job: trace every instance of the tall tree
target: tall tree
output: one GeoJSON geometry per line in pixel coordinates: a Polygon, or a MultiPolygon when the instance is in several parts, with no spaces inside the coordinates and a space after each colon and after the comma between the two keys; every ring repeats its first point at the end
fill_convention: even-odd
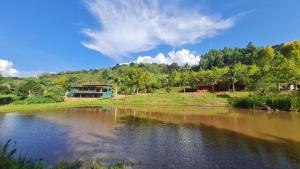
{"type": "Polygon", "coordinates": [[[22,83],[21,83],[19,88],[18,89],[18,94],[23,97],[26,98],[24,97],[32,96],[41,95],[43,92],[43,86],[39,83],[37,79],[33,79],[33,78],[31,79],[27,79],[22,83]]]}
{"type": "Polygon", "coordinates": [[[179,86],[180,84],[181,79],[180,78],[180,73],[176,70],[172,72],[171,73],[169,76],[169,83],[173,86],[179,86]]]}
{"type": "MultiPolygon", "coordinates": [[[[227,81],[227,80],[229,69],[228,67],[218,68],[219,67],[214,67],[212,70],[213,75],[214,79],[213,85],[219,84],[219,88],[220,86],[223,82],[227,81]]],[[[214,91],[214,88],[213,89],[214,91]]],[[[220,88],[219,89],[220,91],[220,88]]]]}
{"type": "Polygon", "coordinates": [[[294,64],[300,65],[300,41],[294,41],[283,45],[280,50],[282,54],[290,60],[294,61],[296,63],[294,64]]]}
{"type": "Polygon", "coordinates": [[[258,90],[262,93],[265,93],[268,86],[270,85],[266,85],[272,81],[272,77],[270,74],[270,73],[272,69],[272,63],[274,59],[275,55],[275,52],[273,48],[269,46],[260,50],[258,54],[258,62],[257,62],[260,72],[257,85],[258,90]]]}

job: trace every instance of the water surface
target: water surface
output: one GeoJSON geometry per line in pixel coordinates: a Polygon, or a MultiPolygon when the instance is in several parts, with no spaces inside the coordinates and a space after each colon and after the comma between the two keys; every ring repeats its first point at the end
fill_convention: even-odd
{"type": "Polygon", "coordinates": [[[46,163],[51,164],[61,160],[71,161],[78,159],[85,161],[100,161],[105,164],[120,163],[126,164],[133,168],[240,168],[244,169],[251,168],[278,168],[283,169],[300,168],[300,116],[286,113],[269,114],[236,109],[230,110],[226,108],[206,109],[195,107],[176,108],[176,107],[145,109],[141,108],[115,107],[80,107],[58,110],[52,110],[27,113],[9,113],[0,115],[0,144],[9,139],[16,141],[16,146],[21,153],[35,159],[42,158],[46,163]],[[164,113],[157,111],[161,109],[164,113]]]}

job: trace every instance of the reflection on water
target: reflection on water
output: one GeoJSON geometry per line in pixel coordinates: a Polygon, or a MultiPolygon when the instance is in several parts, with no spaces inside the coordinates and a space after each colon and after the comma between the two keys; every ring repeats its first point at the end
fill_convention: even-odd
{"type": "MultiPolygon", "coordinates": [[[[213,110],[186,107],[183,114],[176,113],[160,113],[157,108],[149,111],[141,108],[111,107],[84,107],[82,108],[71,108],[67,110],[59,110],[26,114],[16,113],[11,113],[0,115],[0,144],[10,138],[17,142],[16,146],[23,154],[35,158],[41,157],[46,162],[50,164],[62,159],[67,160],[81,159],[87,161],[99,160],[104,163],[123,163],[131,165],[135,168],[251,168],[300,168],[300,116],[289,114],[276,114],[268,115],[264,113],[256,113],[243,110],[214,109],[221,112],[207,113],[213,110]]],[[[168,108],[168,112],[178,112],[178,108],[168,108]]]]}

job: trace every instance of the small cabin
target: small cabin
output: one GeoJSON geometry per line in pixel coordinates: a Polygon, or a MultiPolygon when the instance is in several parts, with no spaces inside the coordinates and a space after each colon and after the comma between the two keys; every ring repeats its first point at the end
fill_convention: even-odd
{"type": "Polygon", "coordinates": [[[103,84],[99,84],[93,85],[95,84],[89,84],[91,85],[87,85],[75,86],[71,87],[69,93],[70,97],[77,98],[97,98],[101,99],[110,98],[112,97],[112,87],[111,85],[103,84]]]}

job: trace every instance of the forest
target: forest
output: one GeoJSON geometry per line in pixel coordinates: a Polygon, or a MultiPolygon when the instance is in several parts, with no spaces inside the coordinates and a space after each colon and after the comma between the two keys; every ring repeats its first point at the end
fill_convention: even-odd
{"type": "Polygon", "coordinates": [[[181,86],[195,90],[202,85],[206,85],[211,87],[211,92],[215,92],[219,90],[221,85],[225,90],[233,92],[240,90],[252,92],[260,96],[277,95],[283,91],[288,89],[292,85],[294,90],[298,90],[300,79],[300,41],[293,41],[291,42],[273,46],[257,47],[250,41],[245,48],[232,48],[226,47],[222,49],[212,49],[202,55],[199,64],[194,66],[179,66],[175,63],[170,65],[160,64],[143,64],[131,63],[127,65],[118,65],[108,68],[92,69],[88,70],[60,72],[55,74],[45,73],[37,77],[26,78],[0,77],[0,104],[7,104],[13,102],[13,104],[28,104],[41,103],[62,102],[66,92],[72,86],[87,84],[112,84],[119,94],[150,93],[156,92],[154,90],[165,88],[166,92],[170,91],[172,87],[177,87],[181,86]]]}

